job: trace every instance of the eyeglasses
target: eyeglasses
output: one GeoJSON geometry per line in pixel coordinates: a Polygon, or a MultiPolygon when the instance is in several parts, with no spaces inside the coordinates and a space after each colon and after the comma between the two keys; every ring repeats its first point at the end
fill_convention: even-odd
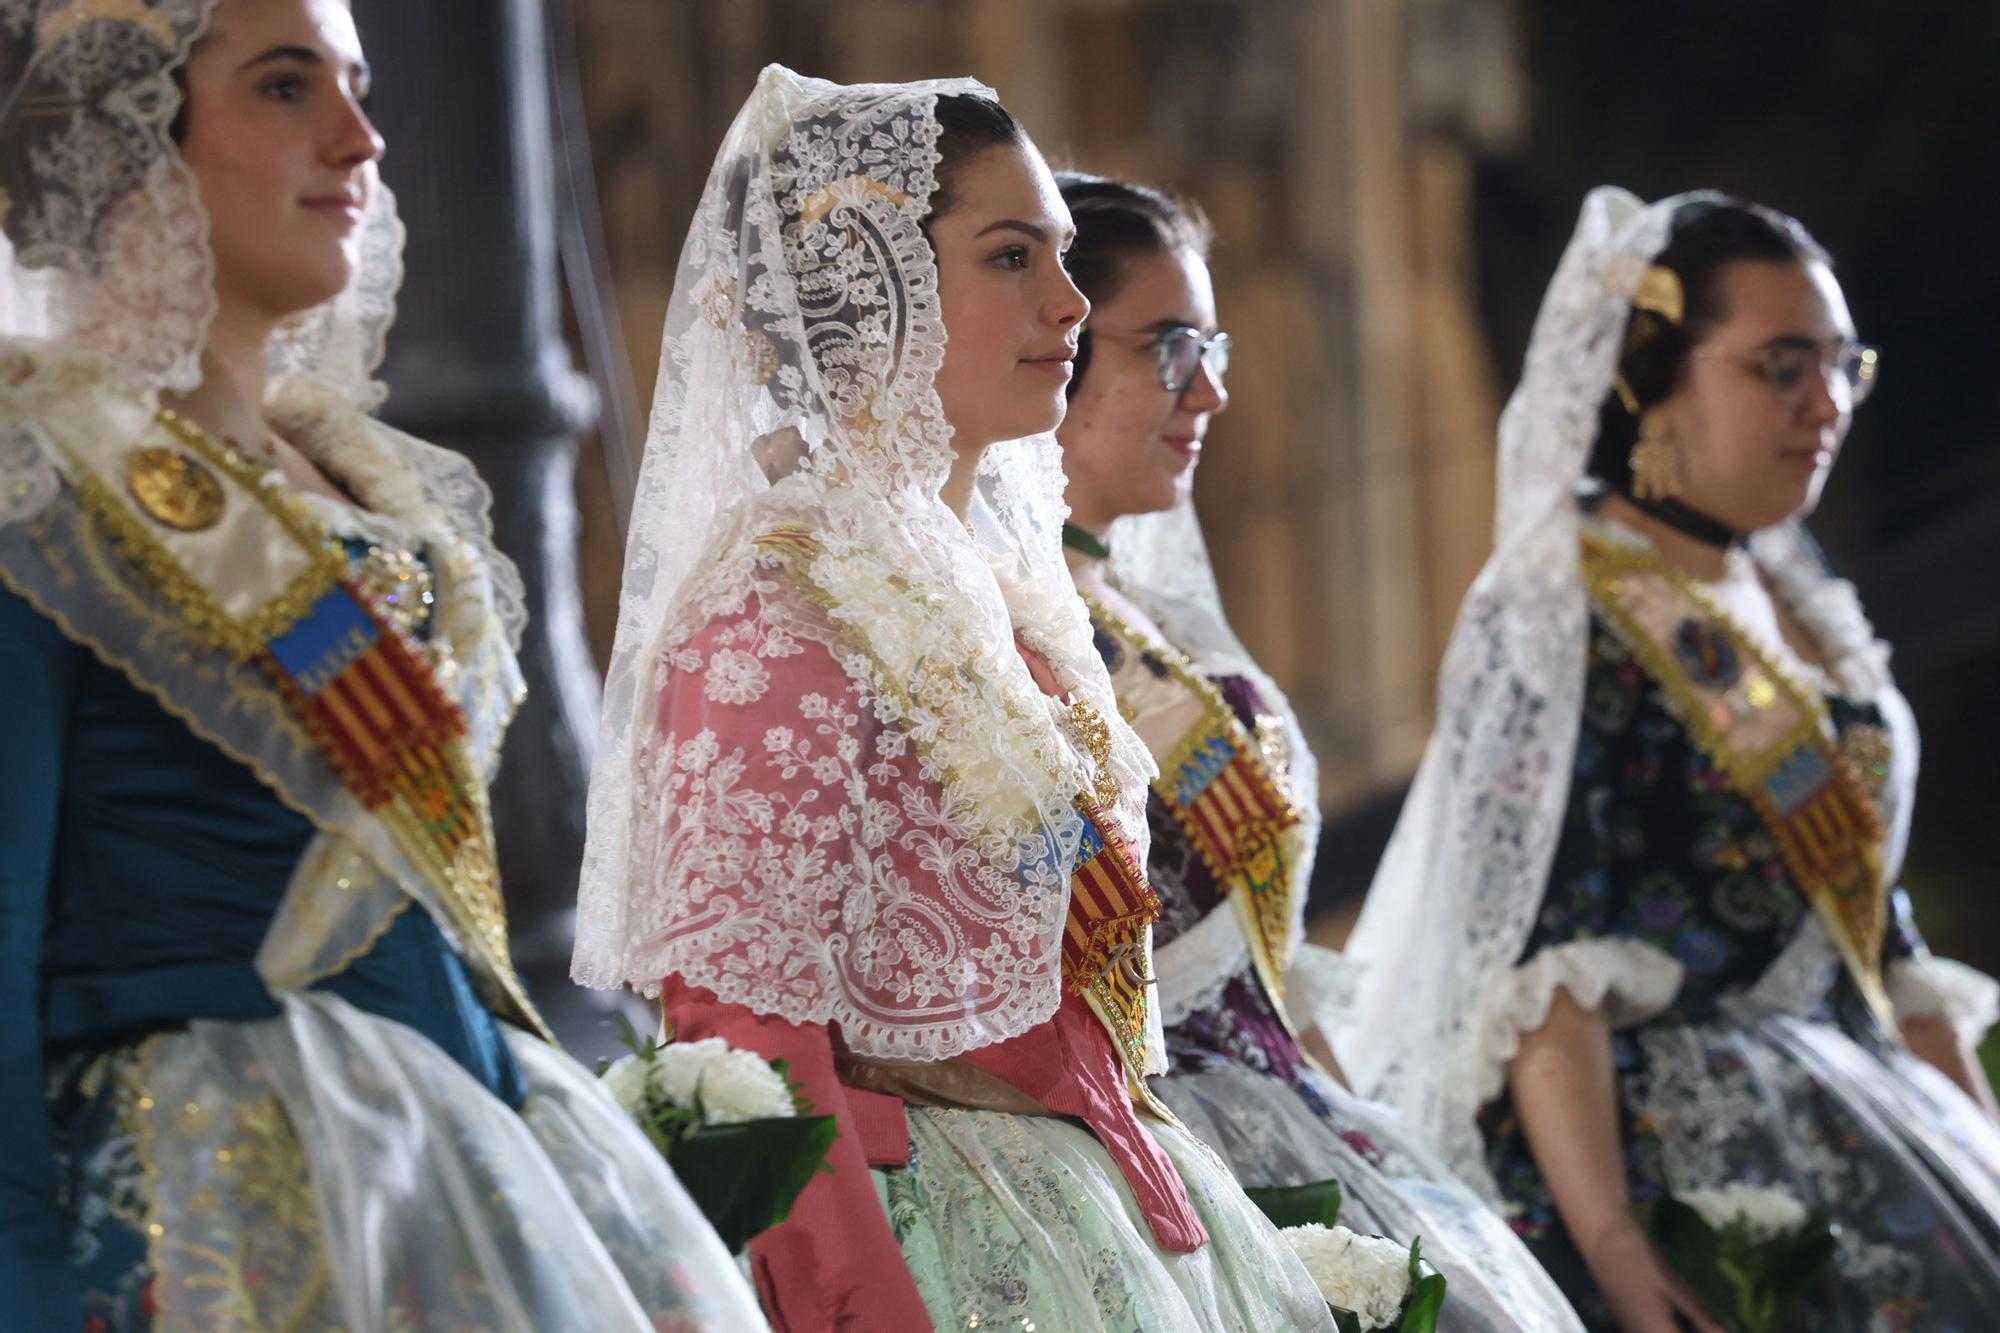
{"type": "Polygon", "coordinates": [[[1206,337],[1197,329],[1182,325],[1157,331],[1124,332],[1087,326],[1087,332],[1156,347],[1159,381],[1163,389],[1175,395],[1185,391],[1193,381],[1198,367],[1206,367],[1210,377],[1219,388],[1229,366],[1232,343],[1230,334],[1219,331],[1206,337]]]}
{"type": "Polygon", "coordinates": [[[1784,343],[1747,353],[1697,348],[1690,356],[1729,361],[1759,377],[1780,403],[1795,410],[1807,400],[1816,373],[1841,412],[1851,412],[1865,402],[1873,391],[1878,376],[1880,356],[1877,348],[1863,343],[1845,343],[1832,353],[1802,344],[1784,343]]]}

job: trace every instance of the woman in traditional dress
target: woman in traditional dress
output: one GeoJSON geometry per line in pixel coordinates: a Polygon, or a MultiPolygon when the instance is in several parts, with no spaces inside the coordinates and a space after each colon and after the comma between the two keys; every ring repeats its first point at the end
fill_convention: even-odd
{"type": "Polygon", "coordinates": [[[1060,439],[1072,519],[1063,532],[1069,565],[1086,602],[1120,707],[1161,768],[1148,793],[1149,879],[1163,902],[1154,958],[1169,1070],[1153,1090],[1252,1187],[1301,1187],[1331,1180],[1341,1190],[1343,1224],[1421,1246],[1451,1282],[1443,1325],[1454,1329],[1577,1328],[1564,1299],[1498,1216],[1417,1146],[1384,1108],[1358,1100],[1305,1051],[1321,1018],[1338,1009],[1346,981],[1338,954],[1303,941],[1304,899],[1319,828],[1315,762],[1284,696],[1248,655],[1227,622],[1191,500],[1192,478],[1210,420],[1226,407],[1227,334],[1219,331],[1208,263],[1209,227],[1194,207],[1143,186],[1073,172],[1057,176],[1078,232],[1068,266],[1092,305],[1060,439]]]}
{"type": "Polygon", "coordinates": [[[1061,558],[1058,423],[1084,301],[1061,268],[1070,220],[1042,158],[985,88],[965,81],[843,87],[768,68],[723,143],[686,244],[667,322],[651,435],[637,485],[620,622],[593,785],[575,972],[581,982],[661,994],[671,1036],[726,1040],[780,1058],[816,1104],[840,1119],[831,1172],[806,1188],[791,1219],[751,1244],[753,1268],[773,1324],[784,1329],[1260,1330],[1329,1328],[1330,1315],[1301,1265],[1223,1167],[1150,1098],[1143,1075],[1162,1067],[1148,971],[1155,900],[1143,877],[1145,751],[1121,722],[1061,558]]]}
{"type": "Polygon", "coordinates": [[[0,1067],[0,1319],[9,1329],[716,1329],[759,1327],[755,1298],[658,1155],[589,1074],[556,1052],[509,965],[487,815],[487,784],[522,685],[513,655],[522,617],[519,578],[489,540],[486,491],[463,459],[383,428],[365,413],[400,271],[400,225],[374,168],[382,146],[359,106],[369,78],[347,7],[331,0],[163,0],[118,4],[0,0],[0,686],[10,738],[0,763],[0,989],[9,1018],[0,1067]]]}
{"type": "Polygon", "coordinates": [[[1988,1328],[2000,1301],[2000,1147],[1987,1086],[1968,1052],[1994,1014],[1993,983],[1927,952],[1896,884],[1910,813],[1916,745],[1909,714],[1850,586],[1831,577],[1802,529],[1877,363],[1856,332],[1827,258],[1794,220],[1717,195],[1680,196],[1648,206],[1617,189],[1594,191],[1545,298],[1521,382],[1502,419],[1495,551],[1462,608],[1440,681],[1439,724],[1349,950],[1364,969],[1360,1001],[1336,1047],[1356,1083],[1420,1122],[1455,1167],[1506,1198],[1520,1231],[1592,1325],[1652,1333],[1715,1325],[1665,1269],[1634,1211],[1666,1196],[1741,1184],[1780,1190],[1839,1225],[1839,1255],[1808,1298],[1802,1325],[1818,1330],[1988,1328]]]}

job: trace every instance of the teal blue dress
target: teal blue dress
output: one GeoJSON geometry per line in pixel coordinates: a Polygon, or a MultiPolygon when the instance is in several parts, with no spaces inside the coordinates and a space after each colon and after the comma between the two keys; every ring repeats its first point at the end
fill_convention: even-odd
{"type": "Polygon", "coordinates": [[[552,1045],[508,962],[482,791],[524,686],[515,656],[524,608],[518,573],[490,539],[490,494],[465,459],[374,422],[334,385],[302,373],[274,379],[263,404],[270,424],[353,500],[297,491],[176,427],[147,389],[75,348],[0,337],[0,1005],[0,1333],[416,1329],[727,1331],[761,1326],[753,1292],[660,1153],[600,1081],[552,1045]],[[351,757],[401,763],[406,781],[351,757]]]}
{"type": "MultiPolygon", "coordinates": [[[[257,1020],[280,1012],[253,965],[290,877],[316,830],[243,766],[212,746],[14,594],[0,587],[0,698],[7,743],[0,746],[0,1010],[0,1141],[0,1306],[7,1329],[144,1329],[152,1321],[147,1250],[131,1207],[139,1164],[120,1142],[108,1071],[144,1037],[198,1019],[257,1020]]],[[[316,987],[423,1034],[511,1107],[524,1098],[522,1074],[454,951],[424,910],[405,910],[363,956],[316,987]]]]}

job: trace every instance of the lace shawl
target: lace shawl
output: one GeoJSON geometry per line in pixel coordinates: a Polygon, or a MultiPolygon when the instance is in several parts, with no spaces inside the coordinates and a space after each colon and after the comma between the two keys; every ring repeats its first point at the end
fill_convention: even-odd
{"type": "Polygon", "coordinates": [[[840,87],[771,66],[723,141],[693,223],[669,308],[647,448],[642,462],[595,770],[573,974],[586,985],[654,990],[669,971],[754,1009],[799,1021],[834,1021],[859,1055],[939,1059],[1023,1032],[1052,1016],[1059,998],[1060,933],[1080,831],[1076,798],[1095,792],[1142,856],[1149,757],[1121,721],[1060,553],[1062,475],[1052,436],[996,444],[983,455],[971,512],[963,521],[938,498],[954,455],[933,380],[945,349],[934,256],[922,226],[936,182],[937,96],[991,93],[970,81],[840,87]],[[1068,697],[1053,708],[1021,661],[1017,642],[1047,659],[1068,697]]]}

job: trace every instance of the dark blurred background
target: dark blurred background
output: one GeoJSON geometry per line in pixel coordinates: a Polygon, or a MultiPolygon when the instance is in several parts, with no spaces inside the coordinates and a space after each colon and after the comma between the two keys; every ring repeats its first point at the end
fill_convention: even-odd
{"type": "Polygon", "coordinates": [[[1589,186],[1616,182],[1648,197],[1706,185],[1793,212],[1832,250],[1863,336],[1883,347],[1883,381],[1857,423],[1813,526],[1839,568],[1858,583],[1923,726],[1926,747],[1908,878],[1934,946],[2000,972],[2000,945],[1984,906],[2000,713],[1989,700],[2000,657],[1999,379],[1988,368],[2000,299],[2000,5],[1758,0],[770,0],[497,0],[475,7],[353,0],[378,75],[375,108],[391,146],[384,172],[404,197],[412,278],[391,353],[392,416],[473,455],[496,484],[501,542],[527,566],[537,626],[527,652],[536,698],[511,737],[498,800],[503,857],[524,966],[570,1036],[596,1044],[596,1011],[563,980],[597,661],[608,648],[620,560],[603,456],[636,447],[676,257],[717,143],[767,61],[843,82],[971,74],[992,84],[1053,160],[1166,185],[1201,201],[1215,220],[1217,298],[1238,355],[1197,488],[1235,624],[1299,706],[1323,764],[1329,824],[1313,895],[1319,934],[1336,941],[1369,878],[1430,725],[1434,671],[1460,597],[1488,549],[1495,419],[1522,355],[1538,299],[1589,186]]]}
{"type": "Polygon", "coordinates": [[[1832,253],[1862,335],[1884,349],[1881,389],[1861,412],[1812,526],[1839,570],[1855,580],[1923,729],[1923,764],[1907,878],[1933,946],[2000,971],[1990,898],[2000,712],[1991,703],[2000,668],[2000,466],[2000,382],[1986,360],[2000,345],[2000,137],[2000,5],[1957,3],[1584,4],[1529,0],[1517,8],[1528,74],[1528,132],[1520,151],[1481,162],[1475,208],[1481,310],[1499,365],[1518,365],[1541,281],[1553,264],[1576,197],[1596,180],[1617,180],[1646,197],[1708,185],[1767,202],[1802,219],[1832,253]]]}

